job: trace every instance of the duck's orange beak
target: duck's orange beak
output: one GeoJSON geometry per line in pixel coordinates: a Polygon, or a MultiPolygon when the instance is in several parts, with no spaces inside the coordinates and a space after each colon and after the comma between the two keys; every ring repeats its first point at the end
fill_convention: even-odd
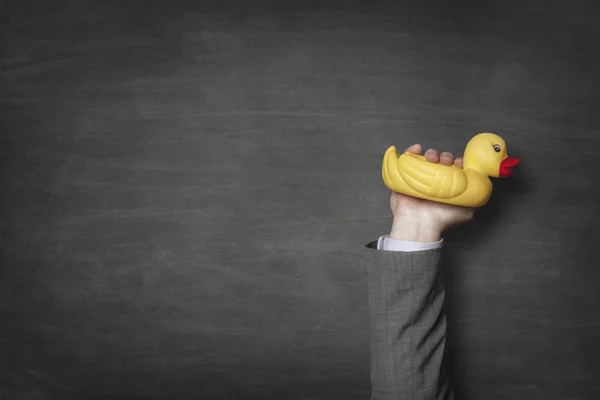
{"type": "Polygon", "coordinates": [[[507,157],[501,162],[500,166],[499,177],[503,178],[504,177],[509,177],[513,174],[511,168],[519,164],[520,160],[521,159],[507,157]]]}

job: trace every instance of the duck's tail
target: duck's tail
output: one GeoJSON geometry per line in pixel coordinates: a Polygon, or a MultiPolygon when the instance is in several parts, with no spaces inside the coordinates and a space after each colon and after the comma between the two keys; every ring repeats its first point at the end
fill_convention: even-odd
{"type": "Polygon", "coordinates": [[[399,182],[401,178],[398,168],[398,161],[399,155],[395,146],[390,146],[385,152],[382,164],[382,176],[385,184],[391,191],[396,191],[394,182],[399,182]]]}

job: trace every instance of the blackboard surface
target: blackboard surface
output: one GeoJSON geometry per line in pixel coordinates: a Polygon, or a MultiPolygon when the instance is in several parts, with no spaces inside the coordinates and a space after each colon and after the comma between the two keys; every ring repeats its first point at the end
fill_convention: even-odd
{"type": "Polygon", "coordinates": [[[495,181],[493,197],[471,224],[445,234],[444,267],[447,288],[448,358],[456,391],[461,399],[591,400],[600,398],[599,158],[599,34],[596,2],[418,1],[341,2],[45,1],[3,1],[0,18],[0,398],[6,399],[366,399],[370,396],[366,293],[362,246],[390,231],[389,193],[380,178],[381,155],[390,144],[403,149],[416,142],[460,155],[471,135],[483,131],[497,132],[507,141],[510,155],[523,160],[510,180],[495,181]]]}

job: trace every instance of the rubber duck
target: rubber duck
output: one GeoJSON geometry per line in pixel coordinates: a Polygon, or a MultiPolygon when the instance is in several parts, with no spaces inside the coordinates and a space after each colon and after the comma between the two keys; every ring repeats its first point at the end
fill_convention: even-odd
{"type": "Polygon", "coordinates": [[[511,168],[519,164],[520,159],[508,157],[505,141],[499,136],[493,133],[478,133],[468,143],[463,154],[463,168],[428,162],[424,156],[408,152],[399,155],[395,147],[391,145],[385,153],[382,165],[382,174],[385,185],[392,191],[436,202],[468,207],[480,207],[486,204],[491,196],[492,190],[492,183],[488,177],[501,178],[511,177],[512,173],[511,168]]]}

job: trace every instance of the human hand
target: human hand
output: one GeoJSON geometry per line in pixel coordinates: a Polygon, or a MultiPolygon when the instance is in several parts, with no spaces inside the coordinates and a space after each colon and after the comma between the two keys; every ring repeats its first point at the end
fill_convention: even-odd
{"type": "MultiPolygon", "coordinates": [[[[392,228],[389,237],[395,239],[423,242],[430,242],[439,241],[441,235],[446,229],[463,224],[471,220],[475,214],[476,208],[458,206],[435,202],[398,193],[391,191],[390,205],[394,218],[392,228]]],[[[425,160],[434,163],[440,162],[444,165],[454,165],[463,169],[463,158],[455,158],[450,152],[443,152],[439,154],[435,149],[428,149],[425,154],[425,160]]],[[[415,144],[405,150],[419,155],[422,150],[421,144],[415,144]]]]}

